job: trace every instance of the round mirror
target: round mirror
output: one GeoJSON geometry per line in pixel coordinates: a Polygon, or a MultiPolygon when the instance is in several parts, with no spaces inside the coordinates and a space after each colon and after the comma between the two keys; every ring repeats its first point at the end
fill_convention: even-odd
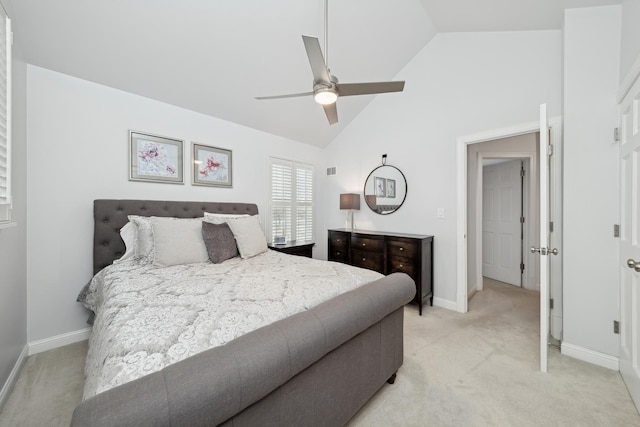
{"type": "Polygon", "coordinates": [[[364,194],[365,202],[372,211],[382,215],[391,214],[401,207],[405,200],[407,193],[407,183],[405,177],[401,171],[394,166],[384,164],[374,169],[369,175],[366,180],[364,188],[364,194]]]}

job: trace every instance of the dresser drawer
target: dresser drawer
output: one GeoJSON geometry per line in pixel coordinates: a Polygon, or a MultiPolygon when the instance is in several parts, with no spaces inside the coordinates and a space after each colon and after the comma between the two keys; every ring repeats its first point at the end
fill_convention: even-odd
{"type": "Polygon", "coordinates": [[[329,233],[329,243],[331,248],[339,249],[343,249],[346,251],[348,247],[348,242],[350,237],[348,233],[334,232],[329,233]]]}
{"type": "Polygon", "coordinates": [[[387,268],[388,274],[398,272],[402,272],[408,274],[412,279],[416,280],[416,276],[417,268],[412,259],[396,256],[395,256],[388,259],[388,264],[387,268]]]}
{"type": "Polygon", "coordinates": [[[330,231],[328,235],[328,261],[335,261],[349,264],[349,245],[350,233],[335,231],[330,231]]]}
{"type": "Polygon", "coordinates": [[[356,249],[352,249],[351,264],[355,266],[364,268],[376,271],[384,274],[384,254],[382,253],[370,252],[356,249]]]}
{"type": "Polygon", "coordinates": [[[369,252],[374,252],[382,254],[384,251],[384,238],[376,238],[375,236],[371,236],[351,235],[351,246],[352,250],[356,249],[369,252]]]}
{"type": "Polygon", "coordinates": [[[348,263],[348,253],[346,250],[338,248],[331,248],[329,251],[329,256],[328,260],[331,261],[335,261],[344,263],[348,263]]]}
{"type": "Polygon", "coordinates": [[[419,249],[419,242],[414,240],[397,238],[387,238],[387,250],[388,256],[392,257],[396,257],[396,256],[405,258],[414,259],[418,255],[419,249]]]}

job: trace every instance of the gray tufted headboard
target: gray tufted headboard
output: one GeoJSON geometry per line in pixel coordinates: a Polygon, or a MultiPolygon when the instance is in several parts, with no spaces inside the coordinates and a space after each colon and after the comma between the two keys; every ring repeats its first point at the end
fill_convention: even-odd
{"type": "Polygon", "coordinates": [[[253,215],[258,214],[258,208],[256,204],[242,203],[229,203],[178,201],[123,200],[102,199],[94,201],[94,235],[93,260],[94,274],[110,264],[125,253],[125,245],[119,234],[120,229],[128,222],[128,215],[130,215],[189,218],[202,217],[204,212],[234,214],[248,214],[253,215]]]}

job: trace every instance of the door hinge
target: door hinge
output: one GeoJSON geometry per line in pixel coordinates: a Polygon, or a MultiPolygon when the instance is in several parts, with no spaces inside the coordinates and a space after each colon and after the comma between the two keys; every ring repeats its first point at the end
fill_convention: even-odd
{"type": "Polygon", "coordinates": [[[619,142],[620,140],[620,135],[619,128],[615,127],[617,128],[614,128],[614,140],[615,142],[619,142]]]}
{"type": "Polygon", "coordinates": [[[615,320],[613,322],[613,330],[614,334],[619,334],[619,332],[620,326],[619,321],[615,320]]]}
{"type": "Polygon", "coordinates": [[[548,147],[548,156],[554,155],[553,154],[553,145],[549,144],[548,147]]]}
{"type": "Polygon", "coordinates": [[[618,224],[614,224],[614,237],[620,237],[620,226],[618,224]]]}
{"type": "Polygon", "coordinates": [[[520,217],[520,223],[523,224],[525,223],[525,217],[521,216],[523,217],[520,217]]]}
{"type": "Polygon", "coordinates": [[[549,223],[549,232],[553,232],[554,230],[554,223],[555,222],[551,221],[549,223]]]}
{"type": "Polygon", "coordinates": [[[525,170],[522,166],[520,173],[520,176],[523,177],[525,177],[525,170]]]}
{"type": "Polygon", "coordinates": [[[520,263],[520,267],[521,273],[525,270],[525,265],[524,263],[520,263]]]}
{"type": "Polygon", "coordinates": [[[548,301],[550,301],[550,309],[554,309],[554,299],[552,298],[548,301]]]}

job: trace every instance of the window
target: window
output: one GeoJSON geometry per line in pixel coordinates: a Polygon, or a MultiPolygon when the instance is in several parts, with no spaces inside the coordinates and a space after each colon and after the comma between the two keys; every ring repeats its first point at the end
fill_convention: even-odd
{"type": "Polygon", "coordinates": [[[269,211],[269,222],[268,237],[271,242],[275,236],[285,236],[288,241],[314,240],[313,228],[313,179],[314,171],[312,165],[271,157],[270,161],[271,181],[271,193],[269,211]]]}
{"type": "Polygon", "coordinates": [[[9,222],[11,218],[11,205],[12,201],[11,190],[11,41],[12,37],[11,28],[11,22],[2,8],[0,6],[0,223],[9,222]]]}

